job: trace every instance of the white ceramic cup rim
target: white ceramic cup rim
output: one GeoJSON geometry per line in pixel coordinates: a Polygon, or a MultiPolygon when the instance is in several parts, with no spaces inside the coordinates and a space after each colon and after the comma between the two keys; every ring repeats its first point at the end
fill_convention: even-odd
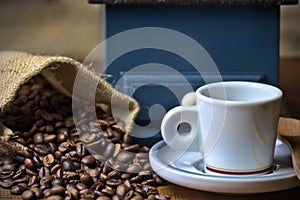
{"type": "Polygon", "coordinates": [[[260,83],[255,82],[239,81],[228,81],[226,82],[220,82],[212,83],[205,85],[201,87],[196,90],[196,96],[203,101],[211,103],[218,105],[234,106],[255,105],[262,104],[270,102],[277,100],[281,98],[283,94],[281,90],[278,88],[271,85],[260,83]],[[252,88],[258,92],[259,89],[262,93],[264,91],[263,97],[259,98],[253,97],[253,99],[249,100],[250,99],[240,101],[238,100],[231,100],[225,99],[225,100],[212,97],[205,95],[205,92],[209,92],[213,89],[219,88],[223,89],[225,97],[226,97],[226,93],[224,89],[229,87],[236,88],[238,89],[245,88],[246,93],[249,88],[252,88]]]}

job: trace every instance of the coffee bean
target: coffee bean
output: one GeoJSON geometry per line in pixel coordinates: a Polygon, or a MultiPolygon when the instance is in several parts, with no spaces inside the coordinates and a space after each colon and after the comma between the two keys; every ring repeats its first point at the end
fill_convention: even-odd
{"type": "Polygon", "coordinates": [[[54,154],[55,159],[60,160],[61,160],[61,158],[63,154],[61,151],[55,151],[54,154]]]}
{"type": "Polygon", "coordinates": [[[67,190],[67,194],[69,194],[71,198],[71,199],[78,200],[79,200],[79,195],[80,197],[79,192],[76,188],[72,187],[74,188],[69,188],[71,189],[67,190]]]}
{"type": "Polygon", "coordinates": [[[76,146],[76,150],[79,157],[82,157],[86,155],[87,151],[85,147],[82,143],[78,143],[76,146]]]}
{"type": "Polygon", "coordinates": [[[31,87],[27,85],[22,85],[20,89],[18,91],[18,95],[22,96],[20,95],[22,95],[26,96],[30,94],[31,90],[31,87]]]}
{"type": "Polygon", "coordinates": [[[55,164],[50,170],[51,173],[54,174],[61,168],[61,164],[55,164]]]}
{"type": "Polygon", "coordinates": [[[54,154],[58,149],[57,145],[51,142],[48,144],[51,154],[54,154]]]}
{"type": "Polygon", "coordinates": [[[128,163],[132,158],[132,155],[126,152],[122,152],[118,154],[117,159],[120,161],[124,163],[128,163]]]}
{"type": "Polygon", "coordinates": [[[147,180],[142,182],[142,185],[150,185],[155,186],[156,185],[156,181],[153,179],[149,179],[147,180]]]}
{"type": "Polygon", "coordinates": [[[100,173],[98,169],[89,169],[88,172],[91,177],[96,178],[100,175],[100,173]]]}
{"type": "Polygon", "coordinates": [[[135,195],[135,196],[130,199],[132,200],[143,200],[144,198],[139,195],[135,195]]]}
{"type": "Polygon", "coordinates": [[[46,155],[50,153],[50,149],[48,145],[44,144],[37,144],[36,146],[35,144],[34,150],[35,152],[42,155],[46,155]]]}
{"type": "Polygon", "coordinates": [[[55,186],[60,186],[64,184],[64,182],[62,178],[56,177],[52,180],[51,186],[52,184],[53,188],[55,186]]]}
{"type": "Polygon", "coordinates": [[[42,167],[43,164],[41,158],[38,156],[34,156],[32,159],[32,161],[35,167],[39,168],[42,167]]]}
{"type": "Polygon", "coordinates": [[[128,200],[132,198],[134,194],[134,192],[135,191],[131,190],[125,194],[124,199],[124,200],[128,200]]]}
{"type": "Polygon", "coordinates": [[[33,124],[32,129],[34,128],[35,130],[32,134],[36,133],[38,129],[38,127],[40,127],[44,125],[45,123],[46,122],[42,119],[41,119],[37,121],[33,124]]]}
{"type": "Polygon", "coordinates": [[[28,186],[32,186],[33,184],[37,183],[38,178],[36,177],[38,176],[31,176],[30,180],[29,178],[28,186]]]}
{"type": "Polygon", "coordinates": [[[50,135],[47,134],[45,135],[44,136],[44,142],[47,143],[54,142],[56,139],[56,135],[54,134],[48,134],[50,135]]]}
{"type": "MultiPolygon", "coordinates": [[[[69,133],[69,129],[65,127],[61,127],[63,128],[59,128],[57,131],[57,135],[60,134],[64,134],[66,137],[69,133]]],[[[61,142],[61,140],[58,141],[61,142]]]]}
{"type": "Polygon", "coordinates": [[[115,193],[114,189],[109,186],[106,185],[104,189],[101,190],[101,192],[109,196],[115,195],[113,194],[115,193]]]}
{"type": "Polygon", "coordinates": [[[40,184],[43,186],[50,187],[52,184],[52,182],[54,178],[52,175],[49,175],[42,177],[40,181],[40,184]]]}
{"type": "Polygon", "coordinates": [[[93,178],[89,175],[87,174],[83,174],[85,175],[80,176],[80,181],[89,187],[94,184],[93,178]]]}
{"type": "MultiPolygon", "coordinates": [[[[63,126],[63,122],[60,122],[63,121],[63,116],[57,113],[52,113],[53,120],[54,119],[60,121],[58,122],[54,123],[56,124],[61,123],[61,126],[59,127],[63,126]]],[[[56,98],[52,98],[52,100],[54,99],[56,98]]]]}
{"type": "Polygon", "coordinates": [[[65,126],[69,128],[74,126],[75,125],[73,117],[69,117],[64,120],[65,126]]]}
{"type": "Polygon", "coordinates": [[[87,185],[86,185],[83,183],[78,183],[76,186],[76,187],[79,191],[83,190],[88,189],[87,185]]]}
{"type": "Polygon", "coordinates": [[[136,185],[135,190],[140,196],[141,194],[141,197],[144,197],[142,199],[147,197],[147,194],[141,187],[137,186],[136,185]]]}
{"type": "Polygon", "coordinates": [[[76,180],[79,179],[79,174],[75,172],[69,171],[65,172],[65,174],[63,175],[63,179],[66,179],[68,181],[72,180],[76,180]]]}
{"type": "Polygon", "coordinates": [[[155,197],[155,199],[160,200],[167,200],[171,199],[168,195],[164,195],[156,194],[155,197]]]}
{"type": "Polygon", "coordinates": [[[51,189],[47,189],[43,190],[43,194],[45,198],[46,196],[46,198],[51,195],[51,189]]]}
{"type": "Polygon", "coordinates": [[[13,164],[5,164],[2,166],[2,170],[5,171],[13,171],[17,166],[17,164],[15,163],[11,163],[13,164]]]}
{"type": "Polygon", "coordinates": [[[43,197],[43,193],[41,189],[37,187],[34,187],[30,189],[34,192],[37,199],[41,199],[43,197]]]}
{"type": "Polygon", "coordinates": [[[90,166],[94,165],[96,163],[96,159],[91,155],[89,155],[84,157],[83,157],[81,161],[83,164],[90,166]]]}
{"type": "Polygon", "coordinates": [[[44,142],[44,137],[42,133],[37,133],[33,136],[33,140],[35,144],[40,144],[44,142]]]}
{"type": "Polygon", "coordinates": [[[116,194],[122,197],[123,198],[130,189],[131,188],[128,188],[125,184],[121,184],[117,187],[116,192],[116,194]]]}
{"type": "Polygon", "coordinates": [[[117,179],[121,177],[119,176],[121,176],[119,171],[115,170],[113,172],[112,170],[109,174],[108,172],[107,178],[110,179],[117,179]]]}
{"type": "Polygon", "coordinates": [[[76,169],[72,161],[68,159],[64,161],[63,161],[62,165],[62,169],[65,171],[75,171],[76,169]]]}
{"type": "Polygon", "coordinates": [[[50,173],[49,169],[46,167],[41,167],[39,171],[39,177],[42,178],[45,176],[48,176],[50,173]]]}
{"type": "Polygon", "coordinates": [[[135,152],[137,152],[138,151],[140,147],[139,144],[135,144],[133,145],[129,145],[131,146],[124,147],[124,151],[135,152]]]}
{"type": "Polygon", "coordinates": [[[58,195],[51,195],[47,197],[46,200],[64,200],[64,198],[62,196],[58,195]]]}
{"type": "Polygon", "coordinates": [[[86,189],[81,191],[80,190],[80,194],[81,198],[86,199],[94,199],[95,195],[93,191],[89,189],[86,189]]]}
{"type": "Polygon", "coordinates": [[[107,185],[113,188],[115,188],[123,182],[119,179],[109,179],[111,180],[107,180],[106,183],[107,185]]]}
{"type": "Polygon", "coordinates": [[[127,133],[126,133],[123,138],[124,143],[129,144],[133,143],[132,142],[132,136],[127,133]]]}
{"type": "Polygon", "coordinates": [[[100,196],[95,200],[110,200],[110,198],[106,196],[100,196]]]}
{"type": "Polygon", "coordinates": [[[27,157],[24,161],[24,164],[26,168],[33,169],[35,166],[32,160],[28,158],[27,157]]]}
{"type": "Polygon", "coordinates": [[[43,161],[42,161],[44,166],[46,167],[50,167],[52,164],[53,166],[53,164],[55,160],[54,156],[51,154],[47,154],[49,155],[44,156],[43,161]]]}
{"type": "Polygon", "coordinates": [[[128,166],[127,171],[127,172],[132,173],[136,173],[142,170],[142,168],[138,163],[134,163],[134,164],[128,166]]]}
{"type": "Polygon", "coordinates": [[[27,190],[23,192],[22,195],[22,199],[25,200],[32,200],[36,199],[36,194],[31,190],[27,190]]]}
{"type": "Polygon", "coordinates": [[[49,122],[54,120],[53,119],[53,118],[51,114],[46,112],[42,112],[41,115],[41,116],[44,120],[49,122]]]}
{"type": "Polygon", "coordinates": [[[51,125],[46,125],[45,127],[45,131],[48,133],[50,133],[54,132],[54,127],[51,125]]]}
{"type": "Polygon", "coordinates": [[[14,185],[16,186],[12,186],[10,189],[11,194],[16,195],[21,195],[23,192],[27,190],[27,188],[19,185],[14,185]]]}
{"type": "Polygon", "coordinates": [[[38,175],[37,172],[28,168],[25,169],[26,174],[30,176],[34,176],[38,175]]]}
{"type": "Polygon", "coordinates": [[[40,127],[36,125],[39,125],[40,121],[39,123],[37,122],[36,122],[29,131],[28,134],[31,135],[32,135],[38,132],[39,128],[37,127],[40,127]]]}
{"type": "Polygon", "coordinates": [[[65,193],[65,188],[64,187],[59,185],[56,185],[50,189],[51,193],[51,195],[59,195],[63,196],[65,193]]]}
{"type": "Polygon", "coordinates": [[[106,148],[103,154],[106,158],[111,158],[109,157],[113,156],[115,149],[115,145],[113,143],[109,143],[106,148]]]}
{"type": "Polygon", "coordinates": [[[65,133],[63,132],[61,132],[57,134],[57,142],[60,143],[66,141],[67,137],[65,133]]]}

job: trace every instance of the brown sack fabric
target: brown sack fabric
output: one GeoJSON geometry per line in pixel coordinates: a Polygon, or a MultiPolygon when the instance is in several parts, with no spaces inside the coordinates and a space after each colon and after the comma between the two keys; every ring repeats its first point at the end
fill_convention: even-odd
{"type": "MultiPolygon", "coordinates": [[[[83,92],[82,94],[76,93],[80,96],[74,96],[78,99],[87,100],[82,98],[89,98],[94,95],[96,105],[102,103],[110,105],[113,99],[113,112],[114,116],[124,122],[126,131],[130,133],[133,123],[133,121],[139,110],[139,105],[135,100],[117,91],[113,87],[103,80],[98,78],[98,76],[80,63],[71,58],[59,56],[48,56],[34,55],[22,52],[3,51],[5,52],[0,52],[0,89],[1,93],[0,98],[0,108],[2,109],[12,101],[21,85],[34,76],[40,73],[47,80],[59,91],[68,96],[73,95],[73,87],[77,74],[80,73],[80,84],[83,88],[76,89],[83,92]],[[95,80],[96,82],[95,94],[89,94],[86,87],[91,87],[95,84],[95,80]]],[[[6,136],[10,135],[10,130],[2,125],[0,125],[0,130],[3,136],[3,131],[7,132],[6,136]]]]}
{"type": "MultiPolygon", "coordinates": [[[[98,79],[96,75],[78,62],[71,58],[59,56],[44,56],[28,54],[29,53],[5,51],[6,52],[0,52],[0,89],[1,93],[0,98],[0,108],[2,108],[14,99],[15,94],[22,84],[35,75],[41,74],[58,90],[66,95],[71,96],[75,79],[78,72],[80,71],[81,75],[81,80],[86,81],[85,85],[94,83],[94,81],[98,79]]],[[[125,122],[125,129],[130,132],[134,120],[139,110],[139,105],[135,100],[117,91],[106,82],[100,78],[95,95],[95,103],[101,103],[110,104],[113,97],[115,104],[118,108],[114,114],[116,117],[125,122]]]]}

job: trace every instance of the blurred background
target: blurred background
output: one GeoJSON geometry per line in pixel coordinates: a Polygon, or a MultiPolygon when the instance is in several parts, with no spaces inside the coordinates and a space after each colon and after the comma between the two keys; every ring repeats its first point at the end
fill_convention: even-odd
{"type": "MultiPolygon", "coordinates": [[[[94,47],[104,39],[104,6],[88,4],[88,0],[0,0],[0,50],[18,50],[42,54],[63,55],[72,57],[78,60],[83,60],[94,47]]],[[[281,6],[281,17],[280,60],[280,81],[279,86],[284,90],[285,96],[285,115],[300,118],[300,16],[300,5],[294,5],[292,6],[281,6]]]]}
{"type": "Polygon", "coordinates": [[[18,50],[36,53],[56,54],[69,56],[80,59],[84,58],[99,42],[103,40],[103,19],[104,10],[102,6],[88,4],[88,0],[4,0],[0,0],[0,50],[18,50]]]}

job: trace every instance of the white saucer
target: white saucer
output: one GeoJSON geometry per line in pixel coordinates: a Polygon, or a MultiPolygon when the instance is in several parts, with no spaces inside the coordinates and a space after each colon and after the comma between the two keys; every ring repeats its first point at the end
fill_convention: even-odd
{"type": "Polygon", "coordinates": [[[277,139],[274,158],[273,171],[268,174],[251,177],[232,177],[209,175],[205,174],[201,160],[195,162],[191,161],[200,156],[198,152],[185,152],[177,151],[168,147],[164,141],[161,141],[157,143],[151,148],[149,156],[151,165],[156,173],[165,179],[175,184],[194,189],[212,192],[236,194],[251,194],[278,191],[300,186],[300,182],[296,176],[291,163],[291,154],[287,144],[281,140],[277,139]]]}

